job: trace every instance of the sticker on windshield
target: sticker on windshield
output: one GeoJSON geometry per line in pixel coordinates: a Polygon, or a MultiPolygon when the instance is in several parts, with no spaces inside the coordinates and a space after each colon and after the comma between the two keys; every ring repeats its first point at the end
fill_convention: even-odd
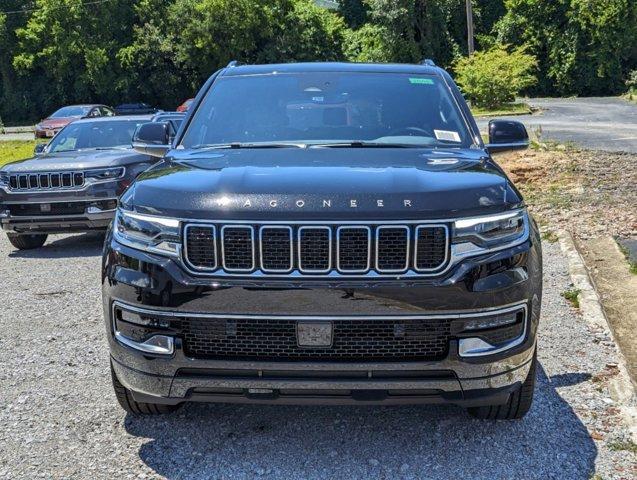
{"type": "Polygon", "coordinates": [[[429,85],[433,85],[434,83],[433,79],[427,78],[409,78],[410,83],[413,84],[429,85]]]}
{"type": "Polygon", "coordinates": [[[434,133],[437,139],[440,140],[444,141],[461,142],[460,136],[459,136],[458,132],[455,131],[437,130],[434,129],[434,133]]]}

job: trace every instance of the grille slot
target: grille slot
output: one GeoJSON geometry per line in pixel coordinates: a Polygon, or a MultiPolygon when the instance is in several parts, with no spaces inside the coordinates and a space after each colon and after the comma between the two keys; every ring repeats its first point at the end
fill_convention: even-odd
{"type": "Polygon", "coordinates": [[[418,271],[431,271],[439,269],[446,261],[448,246],[448,230],[446,226],[442,225],[432,225],[430,226],[417,226],[416,231],[415,260],[415,269],[418,271]]]}
{"type": "Polygon", "coordinates": [[[409,267],[409,253],[410,229],[406,226],[381,226],[377,228],[376,237],[376,267],[379,272],[399,272],[406,271],[409,267]]]}
{"type": "Polygon", "coordinates": [[[368,271],[370,267],[371,239],[371,228],[364,226],[345,226],[337,228],[337,269],[342,272],[347,273],[362,273],[368,271]]]}
{"type": "Polygon", "coordinates": [[[255,268],[254,253],[254,229],[250,226],[225,226],[221,228],[222,242],[222,250],[223,266],[225,270],[247,272],[251,271],[255,268]]]}
{"type": "Polygon", "coordinates": [[[331,269],[332,261],[332,241],[331,228],[326,226],[319,226],[317,227],[300,227],[298,234],[299,267],[300,271],[308,273],[323,273],[327,272],[331,269]]]}
{"type": "Polygon", "coordinates": [[[288,272],[292,270],[293,266],[293,255],[292,228],[287,226],[270,226],[261,228],[259,232],[260,235],[261,269],[267,272],[288,272]]]}
{"type": "Polygon", "coordinates": [[[227,359],[265,361],[287,360],[384,361],[414,361],[439,360],[446,357],[451,336],[449,319],[380,320],[374,319],[361,319],[333,320],[333,343],[331,348],[301,347],[297,345],[296,320],[249,319],[222,319],[186,318],[181,321],[185,353],[188,357],[207,359],[227,359]]]}
{"type": "Polygon", "coordinates": [[[9,187],[13,190],[41,190],[61,188],[76,188],[84,186],[84,172],[64,172],[60,173],[53,172],[49,173],[34,173],[9,175],[9,187]]]}
{"type": "Polygon", "coordinates": [[[211,225],[200,226],[192,225],[188,225],[185,229],[186,245],[187,259],[194,268],[205,270],[214,270],[217,266],[216,241],[216,228],[211,225]]]}
{"type": "Polygon", "coordinates": [[[448,227],[442,224],[406,225],[375,225],[371,226],[355,225],[261,225],[207,224],[193,223],[185,226],[183,250],[186,264],[194,270],[211,272],[221,268],[228,274],[245,274],[258,270],[264,274],[317,275],[352,274],[365,274],[372,269],[379,274],[404,273],[409,275],[428,272],[432,274],[441,271],[448,261],[449,250],[448,227]],[[371,259],[373,251],[374,257],[373,265],[371,259]]]}

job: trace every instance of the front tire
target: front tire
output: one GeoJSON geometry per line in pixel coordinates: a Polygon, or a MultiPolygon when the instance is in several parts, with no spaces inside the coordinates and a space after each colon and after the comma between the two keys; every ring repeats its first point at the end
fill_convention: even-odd
{"type": "Polygon", "coordinates": [[[111,363],[111,377],[114,391],[119,404],[127,412],[136,415],[159,415],[172,413],[178,409],[180,405],[168,405],[151,403],[139,402],[134,400],[130,390],[123,386],[117,377],[112,365],[111,363]]]}
{"type": "Polygon", "coordinates": [[[42,247],[46,241],[48,234],[23,234],[7,233],[7,236],[11,244],[16,248],[20,250],[26,250],[38,248],[42,247]]]}
{"type": "Polygon", "coordinates": [[[479,419],[488,419],[515,420],[522,419],[528,412],[532,404],[536,380],[537,358],[537,350],[535,350],[528,375],[523,384],[509,396],[507,403],[500,405],[473,407],[468,408],[468,413],[472,416],[479,419]]]}

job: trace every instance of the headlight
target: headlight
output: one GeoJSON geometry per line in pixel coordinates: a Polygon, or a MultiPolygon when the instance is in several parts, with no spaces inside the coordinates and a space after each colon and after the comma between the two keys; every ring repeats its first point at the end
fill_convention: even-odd
{"type": "Polygon", "coordinates": [[[5,172],[0,172],[0,186],[8,186],[9,184],[9,174],[5,172]]]}
{"type": "Polygon", "coordinates": [[[175,257],[179,256],[181,243],[180,234],[180,222],[176,219],[156,216],[144,215],[120,209],[116,212],[113,228],[113,233],[116,240],[123,244],[137,249],[159,254],[175,257]]]}
{"type": "Polygon", "coordinates": [[[85,171],[85,179],[103,180],[107,180],[120,178],[124,176],[125,172],[125,167],[117,167],[113,168],[95,169],[85,171]]]}
{"type": "Polygon", "coordinates": [[[525,209],[523,209],[496,215],[461,219],[454,221],[454,226],[453,243],[470,242],[479,246],[487,248],[513,242],[524,239],[528,234],[528,215],[525,209]]]}

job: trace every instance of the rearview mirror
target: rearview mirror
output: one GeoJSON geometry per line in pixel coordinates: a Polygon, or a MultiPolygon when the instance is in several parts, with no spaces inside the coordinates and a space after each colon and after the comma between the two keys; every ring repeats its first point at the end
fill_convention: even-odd
{"type": "Polygon", "coordinates": [[[141,153],[157,157],[163,157],[170,149],[170,127],[168,122],[151,122],[142,124],[136,130],[132,141],[132,145],[135,150],[141,153]]]}
{"type": "Polygon", "coordinates": [[[46,149],[47,143],[37,143],[34,148],[34,155],[37,156],[38,156],[44,153],[45,149],[46,149]]]}
{"type": "Polygon", "coordinates": [[[521,122],[508,120],[490,120],[488,126],[489,142],[486,146],[487,150],[491,153],[523,149],[527,148],[529,145],[528,135],[525,127],[521,122]]]}

